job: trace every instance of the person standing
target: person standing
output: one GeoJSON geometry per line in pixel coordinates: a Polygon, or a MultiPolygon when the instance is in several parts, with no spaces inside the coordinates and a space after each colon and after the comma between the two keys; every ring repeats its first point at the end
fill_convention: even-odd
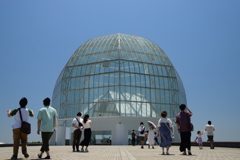
{"type": "Polygon", "coordinates": [[[22,123],[20,115],[19,111],[20,113],[21,111],[22,119],[23,121],[28,122],[29,115],[30,117],[34,117],[34,112],[26,107],[26,106],[28,102],[27,98],[23,97],[19,102],[20,108],[19,108],[12,110],[8,110],[7,113],[8,117],[10,117],[14,116],[14,125],[12,126],[13,130],[13,142],[14,140],[13,149],[13,155],[11,158],[11,160],[16,160],[18,156],[18,152],[20,141],[21,141],[22,149],[22,153],[26,159],[27,157],[28,159],[29,155],[27,152],[27,144],[28,134],[22,132],[20,128],[21,128],[21,123],[22,123]]]}
{"type": "Polygon", "coordinates": [[[92,123],[90,119],[89,120],[89,116],[90,115],[86,114],[83,119],[84,134],[84,138],[82,142],[80,143],[81,147],[82,145],[81,152],[84,152],[84,146],[86,146],[85,148],[85,152],[88,152],[88,147],[91,137],[91,129],[92,123]]]}
{"type": "Polygon", "coordinates": [[[75,152],[75,147],[76,149],[77,152],[81,151],[79,149],[80,140],[82,133],[81,129],[83,129],[83,124],[82,126],[83,121],[81,117],[82,114],[79,111],[77,114],[77,117],[73,119],[72,124],[72,126],[74,129],[73,141],[72,146],[73,152],[75,152]]]}
{"type": "Polygon", "coordinates": [[[143,148],[144,150],[144,143],[145,133],[144,135],[145,129],[143,121],[142,123],[141,121],[140,126],[138,129],[139,134],[139,138],[142,150],[143,148]]]}
{"type": "Polygon", "coordinates": [[[199,149],[203,149],[202,144],[202,139],[201,135],[204,134],[204,131],[197,131],[197,135],[195,139],[195,140],[199,145],[199,149]]]}
{"type": "Polygon", "coordinates": [[[161,140],[160,147],[162,147],[162,152],[163,156],[165,154],[164,149],[165,147],[166,149],[166,154],[169,155],[169,148],[171,147],[172,137],[173,135],[174,137],[173,131],[172,122],[169,118],[165,118],[167,117],[167,113],[168,112],[164,111],[161,113],[161,117],[163,117],[159,119],[158,124],[158,137],[160,132],[160,138],[161,140]]]}
{"type": "Polygon", "coordinates": [[[135,139],[136,135],[135,130],[132,130],[131,134],[132,138],[132,145],[135,146],[135,139]]]}
{"type": "Polygon", "coordinates": [[[153,150],[154,148],[154,142],[155,144],[154,136],[155,138],[154,131],[157,129],[151,124],[149,126],[147,139],[148,143],[148,147],[149,149],[151,145],[152,147],[153,150]]]}
{"type": "Polygon", "coordinates": [[[158,137],[156,132],[154,133],[155,137],[154,136],[155,143],[159,145],[158,138],[156,137],[158,137]]]}
{"type": "Polygon", "coordinates": [[[205,130],[206,131],[207,131],[208,140],[210,143],[210,148],[213,149],[214,149],[213,140],[214,142],[213,138],[214,136],[213,131],[215,131],[215,127],[211,124],[213,122],[209,121],[208,120],[208,125],[206,125],[205,130]]]}
{"type": "Polygon", "coordinates": [[[47,156],[46,155],[45,159],[50,159],[49,142],[50,139],[55,130],[54,129],[54,116],[58,117],[57,116],[57,113],[55,109],[54,108],[50,106],[50,102],[51,102],[50,98],[45,98],[43,101],[43,105],[45,106],[41,108],[38,113],[37,118],[38,120],[37,125],[38,127],[37,134],[41,134],[40,133],[41,130],[42,146],[40,150],[41,151],[38,155],[39,158],[42,158],[43,153],[46,152],[47,156]]]}
{"type": "Polygon", "coordinates": [[[180,151],[184,153],[181,154],[186,155],[186,147],[188,150],[188,155],[192,155],[191,150],[191,127],[190,122],[191,124],[191,120],[190,118],[193,114],[190,110],[185,104],[181,104],[179,107],[181,111],[176,117],[176,124],[178,129],[178,133],[180,133],[181,142],[180,147],[180,151]],[[187,111],[189,112],[185,112],[185,110],[187,111]]]}

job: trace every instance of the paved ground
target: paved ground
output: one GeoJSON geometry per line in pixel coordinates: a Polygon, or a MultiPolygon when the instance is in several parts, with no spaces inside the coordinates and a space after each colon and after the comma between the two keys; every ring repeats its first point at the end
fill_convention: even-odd
{"type": "MultiPolygon", "coordinates": [[[[71,146],[50,146],[51,154],[51,158],[54,160],[76,160],[80,159],[85,160],[159,160],[171,160],[229,160],[240,160],[240,148],[227,148],[217,147],[213,150],[206,146],[203,150],[199,150],[198,147],[192,147],[192,151],[193,155],[191,156],[185,155],[181,155],[178,149],[178,146],[172,146],[170,149],[170,155],[161,155],[161,150],[159,146],[155,146],[155,149],[148,149],[146,145],[144,149],[142,149],[138,146],[95,146],[89,146],[89,153],[73,152],[72,153],[71,146]]],[[[12,154],[12,147],[0,147],[0,159],[5,160],[10,159],[12,154]]],[[[41,146],[29,146],[28,151],[30,155],[29,160],[36,160],[38,159],[37,155],[41,146]]],[[[23,160],[25,159],[22,154],[18,155],[19,160],[23,160]]]]}

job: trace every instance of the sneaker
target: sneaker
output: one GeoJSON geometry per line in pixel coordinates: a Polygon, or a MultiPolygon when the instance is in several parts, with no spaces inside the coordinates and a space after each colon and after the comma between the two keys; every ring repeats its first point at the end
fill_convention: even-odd
{"type": "Polygon", "coordinates": [[[191,151],[188,151],[188,155],[192,155],[191,151]]]}
{"type": "Polygon", "coordinates": [[[85,148],[85,152],[88,152],[87,148],[86,150],[85,148]]]}
{"type": "Polygon", "coordinates": [[[141,145],[141,149],[144,149],[143,145],[142,147],[141,145]]]}
{"type": "Polygon", "coordinates": [[[49,155],[44,158],[45,159],[51,159],[49,155]]]}
{"type": "Polygon", "coordinates": [[[16,155],[13,155],[11,158],[11,160],[17,160],[18,159],[16,155]]]}
{"type": "Polygon", "coordinates": [[[76,152],[74,149],[72,152],[76,152]]]}
{"type": "Polygon", "coordinates": [[[151,148],[154,149],[154,147],[151,148]]]}
{"type": "Polygon", "coordinates": [[[76,152],[80,152],[80,150],[76,150],[76,152]]]}
{"type": "Polygon", "coordinates": [[[169,152],[166,152],[166,155],[169,155],[169,152]]]}
{"type": "Polygon", "coordinates": [[[165,155],[165,152],[162,152],[162,155],[165,155]]]}
{"type": "Polygon", "coordinates": [[[24,152],[23,153],[24,157],[27,158],[29,157],[29,155],[26,151],[24,152]]]}
{"type": "Polygon", "coordinates": [[[185,150],[182,154],[182,155],[186,155],[186,154],[185,150]]]}
{"type": "Polygon", "coordinates": [[[84,152],[83,148],[82,150],[81,148],[80,152],[84,152]]]}

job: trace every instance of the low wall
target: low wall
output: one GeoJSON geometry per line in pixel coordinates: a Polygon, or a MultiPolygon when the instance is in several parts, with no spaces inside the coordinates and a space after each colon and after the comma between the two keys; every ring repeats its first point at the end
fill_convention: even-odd
{"type": "MultiPolygon", "coordinates": [[[[217,147],[227,147],[236,148],[240,148],[240,142],[214,142],[214,146],[217,147]]],[[[28,146],[40,146],[43,144],[39,143],[28,143],[28,146]]],[[[14,145],[12,144],[0,144],[0,147],[11,147],[14,145]]],[[[210,146],[209,142],[203,142],[203,147],[210,147],[210,146]]],[[[173,142],[172,145],[175,146],[180,146],[180,142],[173,142]]],[[[199,145],[195,142],[191,142],[191,145],[193,146],[197,146],[199,145]]]]}
{"type": "MultiPolygon", "coordinates": [[[[26,145],[31,146],[41,146],[43,144],[41,143],[29,143],[26,145]]],[[[0,144],[0,147],[12,147],[14,145],[12,144],[0,144]]],[[[21,144],[20,145],[21,147],[21,144]]]]}
{"type": "MultiPolygon", "coordinates": [[[[236,148],[240,148],[240,142],[215,142],[213,143],[215,147],[227,147],[236,148]]],[[[210,143],[208,142],[203,142],[203,147],[210,147],[210,143]]],[[[180,142],[173,142],[172,145],[176,146],[179,145],[180,147],[180,142]]],[[[196,142],[191,142],[191,145],[194,146],[198,146],[198,143],[196,142]]]]}

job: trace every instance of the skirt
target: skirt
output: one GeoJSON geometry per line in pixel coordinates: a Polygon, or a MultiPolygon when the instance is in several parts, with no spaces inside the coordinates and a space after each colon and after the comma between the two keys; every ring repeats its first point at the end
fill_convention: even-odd
{"type": "Polygon", "coordinates": [[[195,141],[198,143],[202,143],[202,138],[201,137],[197,137],[199,138],[195,141]]]}

